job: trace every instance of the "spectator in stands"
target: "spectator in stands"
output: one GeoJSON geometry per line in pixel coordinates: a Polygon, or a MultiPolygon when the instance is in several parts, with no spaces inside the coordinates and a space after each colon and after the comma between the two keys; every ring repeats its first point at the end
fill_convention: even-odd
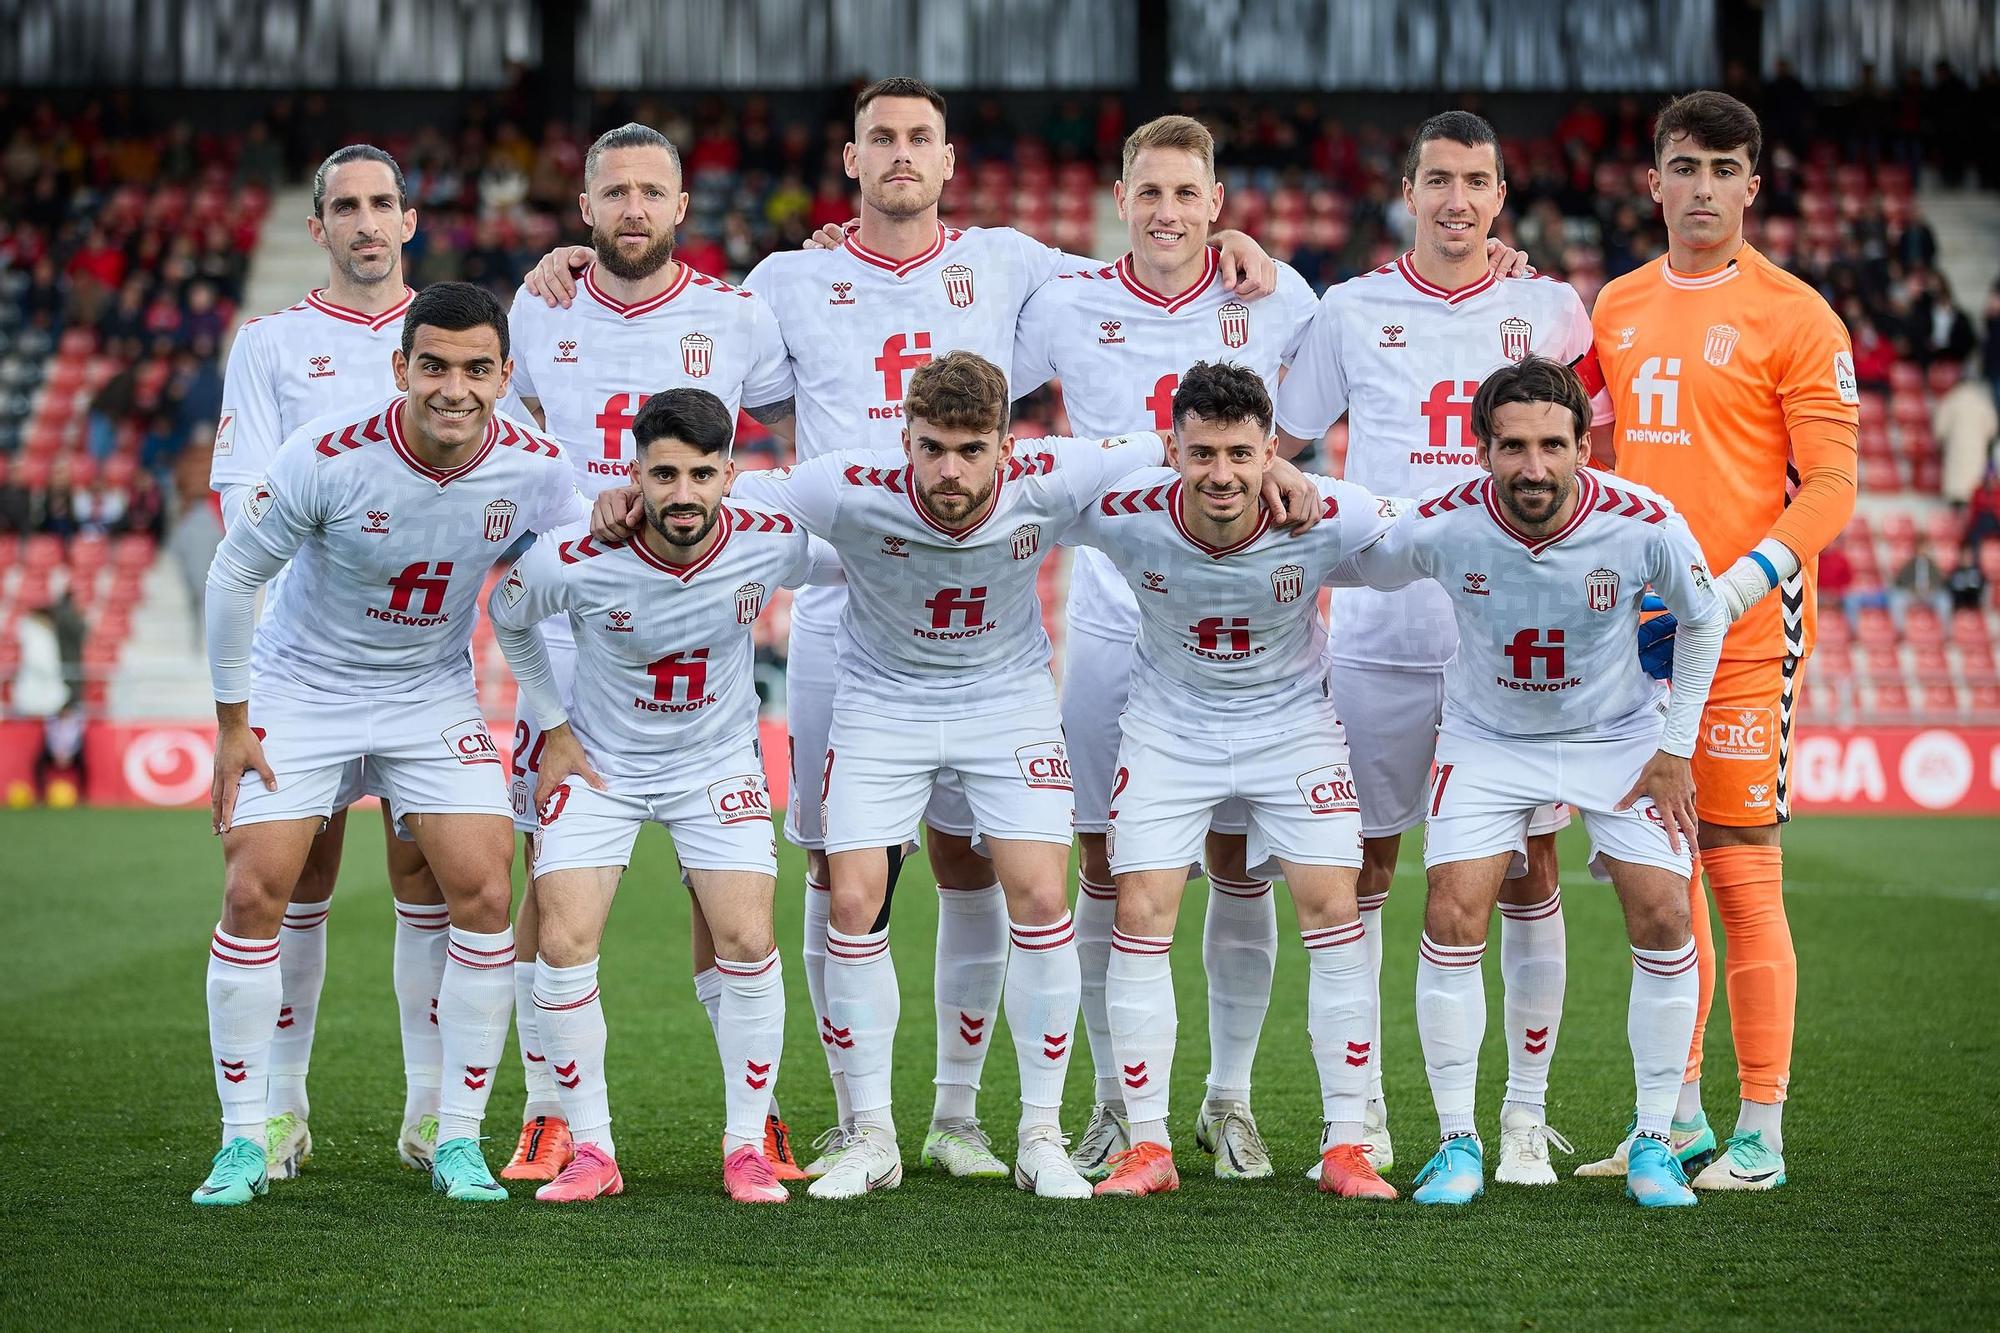
{"type": "Polygon", "coordinates": [[[71,463],[67,457],[58,457],[52,468],[49,483],[46,488],[38,522],[38,531],[66,539],[77,531],[78,523],[71,480],[71,463]]]}
{"type": "Polygon", "coordinates": [[[187,433],[182,430],[173,412],[161,409],[151,414],[140,448],[139,462],[142,470],[164,474],[172,469],[187,440],[187,433]]]}
{"type": "Polygon", "coordinates": [[[1855,578],[1853,565],[1841,546],[1837,543],[1824,549],[1819,558],[1817,574],[1817,594],[1821,616],[1844,613],[1848,597],[1854,586],[1855,578]]]}
{"type": "Polygon", "coordinates": [[[1846,297],[1841,306],[1841,313],[1848,328],[1852,345],[1857,383],[1864,388],[1886,393],[1896,359],[1896,347],[1883,333],[1859,296],[1846,297]]]}
{"type": "Polygon", "coordinates": [[[0,453],[0,537],[10,537],[28,532],[32,526],[29,490],[20,482],[17,464],[10,454],[0,453]]]}
{"type": "Polygon", "coordinates": [[[131,417],[136,408],[139,365],[136,360],[128,360],[90,399],[87,410],[88,447],[91,456],[101,461],[109,457],[116,447],[119,428],[131,417]]]}
{"type": "Polygon", "coordinates": [[[1913,358],[1926,367],[1940,360],[1962,362],[1976,349],[1977,340],[1968,316],[1954,304],[1948,282],[1942,274],[1932,269],[1912,274],[1913,297],[1912,308],[1913,335],[1911,345],[1913,358]]]}
{"type": "Polygon", "coordinates": [[[1977,567],[1990,593],[2000,587],[2000,535],[1991,535],[1980,541],[1977,548],[1977,567]]]}
{"type": "Polygon", "coordinates": [[[1946,572],[1932,554],[1928,543],[1919,540],[1911,555],[1893,577],[1894,604],[1901,606],[1913,601],[1934,603],[1942,613],[1947,595],[1945,583],[1946,572]]]}
{"type": "Polygon", "coordinates": [[[212,503],[208,482],[210,451],[189,449],[182,454],[173,471],[174,499],[172,519],[165,548],[180,570],[193,616],[189,628],[195,644],[203,642],[203,610],[207,573],[223,534],[220,519],[212,503]]]}
{"type": "Polygon", "coordinates": [[[1957,561],[1947,579],[1947,589],[1953,611],[1970,610],[1975,612],[1981,609],[1986,599],[1988,585],[1973,546],[1969,543],[1960,545],[1957,561]]]}
{"type": "Polygon", "coordinates": [[[268,124],[261,119],[251,124],[239,149],[236,162],[236,180],[241,184],[271,188],[278,184],[284,170],[282,150],[272,137],[268,124]]]}
{"type": "Polygon", "coordinates": [[[12,711],[19,717],[43,720],[43,740],[33,767],[33,780],[38,799],[46,799],[50,774],[60,769],[78,769],[77,787],[81,788],[82,716],[64,669],[64,660],[53,609],[46,605],[29,610],[17,626],[20,658],[12,689],[12,711]]]}
{"type": "Polygon", "coordinates": [[[2000,537],[2000,469],[1990,468],[1980,486],[1969,501],[1964,541],[1977,550],[1988,537],[2000,537]]]}
{"type": "Polygon", "coordinates": [[[113,303],[99,318],[96,325],[100,340],[105,343],[120,342],[130,339],[143,339],[146,334],[146,317],[148,302],[148,280],[145,275],[135,273],[126,279],[113,303]]]}
{"type": "Polygon", "coordinates": [[[44,254],[34,260],[27,285],[22,289],[19,300],[23,323],[30,327],[56,331],[62,326],[62,315],[68,304],[67,284],[51,256],[44,254]]]}
{"type": "Polygon", "coordinates": [[[158,479],[153,472],[142,468],[134,474],[131,493],[125,505],[123,514],[113,529],[118,533],[150,536],[157,542],[164,534],[165,521],[163,493],[158,479]]]}
{"type": "Polygon", "coordinates": [[[205,342],[212,348],[220,345],[228,329],[227,311],[219,307],[215,287],[206,280],[198,278],[189,283],[184,301],[184,317],[180,331],[181,345],[190,346],[205,342]]]}
{"type": "Polygon", "coordinates": [[[1960,364],[1943,360],[1932,365],[1927,380],[1935,397],[1931,430],[1941,449],[1941,495],[1955,505],[1965,505],[1991,465],[1993,440],[2000,434],[2000,415],[1988,385],[1973,376],[1960,374],[1960,364]]]}

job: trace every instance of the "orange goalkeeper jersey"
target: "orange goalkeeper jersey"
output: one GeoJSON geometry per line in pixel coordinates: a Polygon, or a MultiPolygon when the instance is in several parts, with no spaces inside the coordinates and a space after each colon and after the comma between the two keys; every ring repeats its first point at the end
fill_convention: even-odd
{"type": "Polygon", "coordinates": [[[1843,324],[1817,292],[1746,245],[1729,264],[1688,276],[1670,269],[1664,256],[1604,286],[1593,309],[1594,344],[1614,417],[1595,431],[1613,447],[1616,472],[1663,492],[1687,519],[1712,568],[1722,572],[1767,536],[1776,536],[1801,558],[1802,572],[1750,610],[1729,632],[1724,657],[1750,661],[1808,654],[1814,637],[1816,557],[1849,517],[1855,485],[1859,398],[1849,338],[1843,324]],[[1808,481],[1796,511],[1791,498],[1808,481]]]}

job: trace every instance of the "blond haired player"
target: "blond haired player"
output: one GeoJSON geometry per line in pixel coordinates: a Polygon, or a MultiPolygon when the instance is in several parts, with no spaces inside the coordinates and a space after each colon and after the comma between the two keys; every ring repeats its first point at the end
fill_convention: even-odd
{"type": "MultiPolygon", "coordinates": [[[[1783,907],[1780,827],[1790,816],[1787,786],[1790,732],[1800,669],[1815,639],[1815,559],[1852,512],[1857,483],[1858,394],[1848,334],[1821,296],[1744,242],[1742,215],[1757,195],[1761,130],[1751,109],[1726,94],[1703,90],[1670,102],[1657,119],[1651,188],[1669,229],[1669,254],[1605,286],[1594,309],[1595,346],[1615,417],[1603,436],[1620,474],[1661,491],[1686,518],[1712,567],[1733,619],[1694,752],[1700,853],[1721,914],[1727,947],[1726,976],[1743,1099],[1735,1134],[1693,1183],[1699,1189],[1772,1189],[1785,1182],[1781,1115],[1789,1073],[1797,990],[1796,961],[1783,907]]],[[[1699,870],[1690,882],[1702,980],[1701,1003],[1674,1126],[1675,1152],[1687,1162],[1715,1146],[1700,1102],[1701,1033],[1713,990],[1714,954],[1699,870]]],[[[1612,1158],[1579,1169],[1582,1175],[1624,1171],[1623,1145],[1612,1158]]]]}
{"type": "MultiPolygon", "coordinates": [[[[1041,287],[1024,307],[1017,329],[1010,393],[1015,399],[1057,378],[1072,432],[1090,438],[1172,426],[1173,401],[1183,370],[1201,361],[1234,363],[1275,384],[1317,306],[1314,292],[1293,269],[1280,263],[1275,294],[1247,304],[1224,284],[1220,256],[1207,243],[1225,195],[1214,169],[1214,138],[1199,121],[1174,114],[1140,125],[1125,142],[1121,178],[1112,187],[1131,247],[1116,263],[1065,274],[1041,287]]],[[[1097,1081],[1092,1113],[1072,1159],[1093,1180],[1108,1174],[1111,1155],[1128,1147],[1126,1104],[1113,1055],[1105,998],[1116,899],[1107,850],[1111,791],[1140,617],[1139,603],[1110,557],[1080,546],[1071,566],[1066,618],[1069,640],[1062,683],[1063,730],[1070,749],[1080,861],[1076,919],[1085,1019],[1097,1081]]],[[[1220,805],[1202,857],[1210,881],[1201,952],[1208,983],[1210,1065],[1195,1136],[1225,1178],[1256,1178],[1271,1175],[1271,1159],[1250,1111],[1251,1071],[1269,1002],[1278,938],[1272,885],[1245,871],[1242,803],[1220,805]]]]}

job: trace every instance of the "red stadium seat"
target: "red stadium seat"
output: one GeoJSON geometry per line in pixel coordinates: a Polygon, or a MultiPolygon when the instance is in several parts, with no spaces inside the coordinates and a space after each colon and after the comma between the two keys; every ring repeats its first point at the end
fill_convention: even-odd
{"type": "Polygon", "coordinates": [[[140,534],[127,534],[116,539],[114,551],[114,562],[119,571],[141,572],[152,564],[155,553],[155,544],[151,537],[140,534]]]}
{"type": "Polygon", "coordinates": [[[1920,706],[1923,713],[1935,717],[1945,717],[1958,714],[1960,706],[1955,687],[1948,681],[1929,682],[1923,686],[1920,706]]]}
{"type": "Polygon", "coordinates": [[[1911,707],[1910,698],[1906,688],[1899,680],[1876,684],[1870,692],[1873,711],[1878,718],[1897,719],[1907,717],[1911,707]]]}
{"type": "Polygon", "coordinates": [[[1905,639],[1914,644],[1941,643],[1944,638],[1944,625],[1937,611],[1933,606],[1923,603],[1913,603],[1904,611],[1903,630],[1905,639]]]}
{"type": "Polygon", "coordinates": [[[1886,679],[1901,679],[1902,667],[1900,651],[1894,644],[1864,644],[1865,675],[1878,683],[1886,679]]]}

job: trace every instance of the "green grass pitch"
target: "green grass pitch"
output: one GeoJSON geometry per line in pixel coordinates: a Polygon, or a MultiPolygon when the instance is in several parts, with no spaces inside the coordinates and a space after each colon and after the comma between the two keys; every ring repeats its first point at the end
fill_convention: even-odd
{"type": "MultiPolygon", "coordinates": [[[[1001,1183],[950,1182],[913,1169],[930,1101],[933,905],[919,864],[907,874],[894,925],[905,1013],[897,1064],[899,1122],[911,1171],[900,1191],[849,1205],[731,1206],[719,1189],[720,1082],[712,1040],[688,982],[685,905],[664,836],[648,833],[614,915],[603,970],[625,1197],[562,1210],[519,1197],[497,1206],[446,1205],[393,1156],[402,1083],[390,973],[392,921],[374,818],[352,820],[311,1086],[317,1155],[304,1176],[242,1210],[199,1210],[187,1202],[216,1144],[202,996],[205,936],[217,916],[220,854],[199,813],[33,812],[0,818],[0,887],[7,905],[3,1092],[0,1096],[0,1320],[10,1327],[385,1325],[806,1327],[1405,1326],[1991,1326],[2000,1307],[2000,1211],[1992,1150],[2000,1075],[1990,948],[2000,939],[2000,829],[1975,821],[1806,819],[1787,830],[1791,917],[1802,962],[1801,1012],[1788,1140],[1792,1184],[1774,1195],[1710,1196],[1690,1212],[1644,1216],[1611,1181],[1569,1181],[1541,1192],[1496,1188],[1463,1212],[1323,1199],[1303,1180],[1320,1122],[1304,1027],[1305,966],[1284,905],[1276,995],[1256,1067],[1256,1108],[1281,1170],[1266,1183],[1218,1183],[1191,1137],[1207,1046],[1198,947],[1203,893],[1191,888],[1176,949],[1183,1037],[1173,1087],[1183,1191],[1127,1202],[1040,1203],[1001,1183]]],[[[1591,1158],[1612,1146],[1633,1091],[1623,1029],[1628,966],[1613,898],[1566,876],[1571,974],[1549,1116],[1591,1158]]],[[[1399,1187],[1406,1190],[1435,1132],[1411,1010],[1421,877],[1406,869],[1390,907],[1384,1041],[1399,1187]]],[[[831,1107],[798,957],[800,857],[788,852],[779,902],[790,1002],[784,1105],[802,1139],[826,1125],[831,1107]]],[[[1736,1087],[1724,996],[1719,995],[1709,1046],[1708,1111],[1725,1133],[1736,1087]]],[[[1015,1075],[1004,1040],[988,1065],[983,1103],[1003,1150],[1011,1149],[1015,1075]]],[[[493,1101],[487,1154],[497,1168],[511,1146],[521,1086],[511,1043],[493,1101]]],[[[1504,1057],[1491,1030],[1482,1062],[1481,1125],[1495,1140],[1504,1057]]],[[[1065,1120],[1074,1129],[1087,1109],[1090,1065],[1079,1050],[1065,1120]]],[[[1564,864],[1581,866],[1582,844],[1571,833],[1564,864]]],[[[1497,957],[1485,969],[1497,1017],[1497,957]]]]}

